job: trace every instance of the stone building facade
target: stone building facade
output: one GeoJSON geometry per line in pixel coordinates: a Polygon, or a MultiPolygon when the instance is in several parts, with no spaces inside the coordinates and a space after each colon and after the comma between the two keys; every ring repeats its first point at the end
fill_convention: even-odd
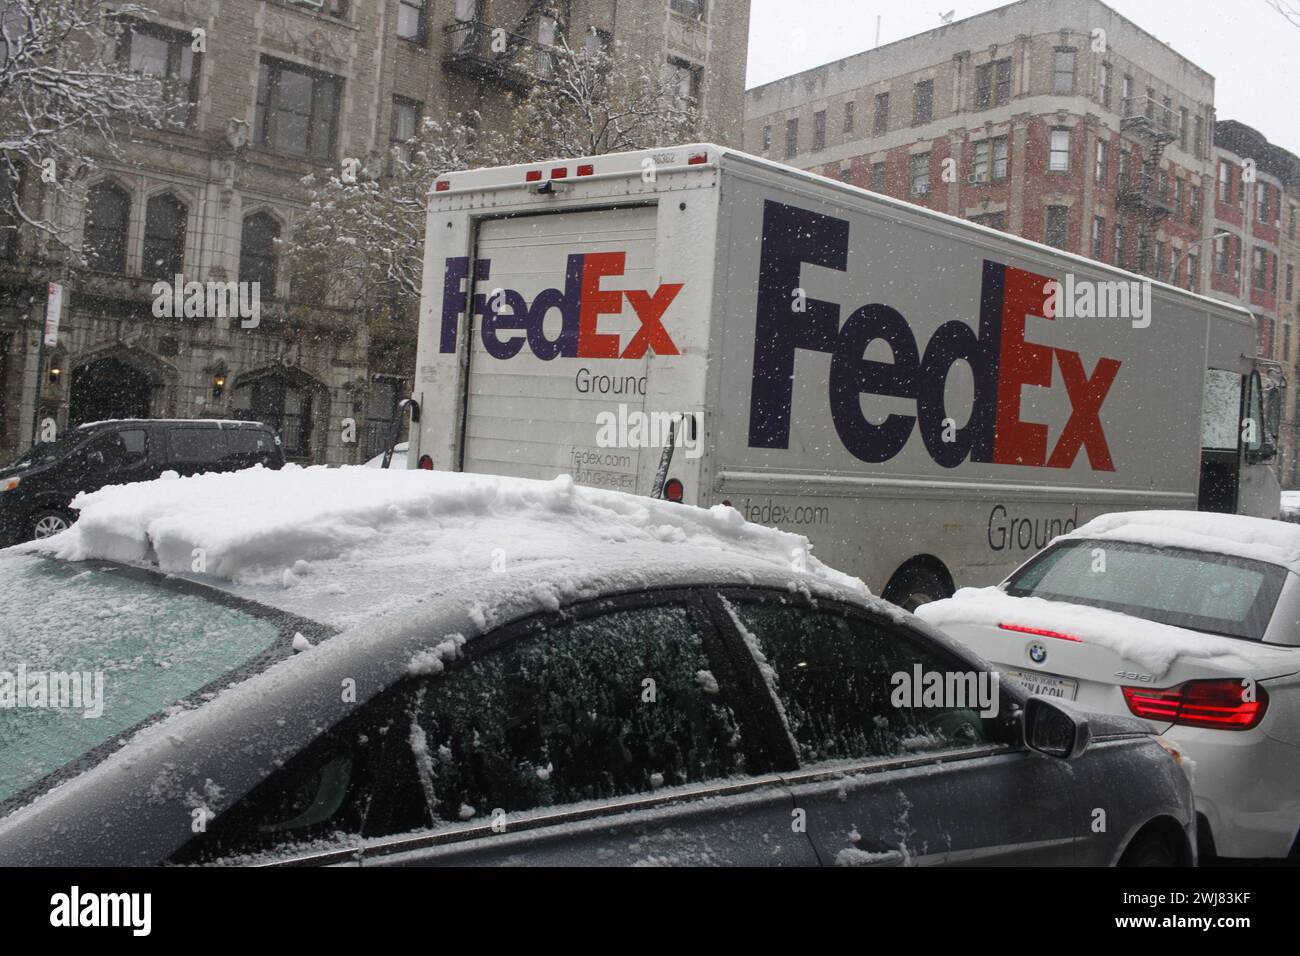
{"type": "MultiPolygon", "coordinates": [[[[413,308],[390,320],[366,321],[342,306],[288,310],[294,292],[277,253],[308,201],[304,177],[337,175],[348,158],[378,164],[425,117],[444,119],[477,109],[486,123],[507,122],[518,75],[491,66],[483,38],[499,27],[510,36],[510,57],[544,57],[557,36],[602,42],[662,63],[684,90],[698,98],[703,121],[720,140],[739,145],[749,0],[658,0],[635,4],[575,0],[155,0],[152,19],[130,25],[118,54],[133,67],[159,76],[179,118],[166,128],[124,135],[119,156],[99,155],[93,169],[73,171],[87,198],[76,208],[47,208],[90,254],[89,268],[74,267],[60,251],[26,228],[0,233],[0,463],[29,447],[40,424],[51,420],[60,432],[72,424],[112,417],[236,417],[268,420],[279,429],[290,460],[334,464],[364,461],[387,439],[414,360],[413,308]],[[154,286],[178,274],[188,283],[260,282],[261,308],[256,324],[238,315],[156,316],[154,286]],[[65,288],[55,344],[42,345],[48,282],[65,288]]],[[[37,176],[22,187],[39,198],[37,176]]]]}

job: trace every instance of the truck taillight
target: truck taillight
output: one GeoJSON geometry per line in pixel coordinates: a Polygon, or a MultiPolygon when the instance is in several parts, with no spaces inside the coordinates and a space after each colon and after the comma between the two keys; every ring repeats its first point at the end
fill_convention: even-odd
{"type": "Polygon", "coordinates": [[[553,179],[560,179],[567,178],[568,174],[567,167],[555,167],[551,169],[550,178],[553,179]]]}
{"type": "Polygon", "coordinates": [[[1191,680],[1167,689],[1153,689],[1125,686],[1122,691],[1130,711],[1137,716],[1157,722],[1171,722],[1177,725],[1212,729],[1247,730],[1257,726],[1263,718],[1268,706],[1268,694],[1262,686],[1233,678],[1223,679],[1191,680]]]}
{"type": "Polygon", "coordinates": [[[577,175],[580,177],[594,175],[594,164],[584,164],[577,167],[577,175]]]}
{"type": "Polygon", "coordinates": [[[684,498],[684,485],[680,479],[674,478],[670,478],[665,483],[663,487],[663,499],[681,504],[684,498]]]}
{"type": "Polygon", "coordinates": [[[540,182],[543,178],[541,170],[530,170],[526,172],[525,181],[528,182],[540,182]]]}
{"type": "Polygon", "coordinates": [[[443,180],[435,183],[435,191],[440,192],[448,191],[450,187],[450,182],[443,180]]]}
{"type": "Polygon", "coordinates": [[[430,455],[426,454],[420,456],[417,465],[419,470],[433,470],[433,461],[430,455]]]}
{"type": "Polygon", "coordinates": [[[699,165],[707,163],[708,158],[707,153],[697,153],[689,156],[687,161],[688,165],[699,165]]]}

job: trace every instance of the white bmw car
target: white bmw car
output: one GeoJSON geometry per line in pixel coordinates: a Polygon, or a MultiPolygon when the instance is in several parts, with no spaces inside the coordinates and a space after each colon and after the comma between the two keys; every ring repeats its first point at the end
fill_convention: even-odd
{"type": "Polygon", "coordinates": [[[1038,694],[1074,701],[1089,711],[1137,715],[1186,756],[1196,798],[1202,859],[1300,859],[1300,526],[1244,516],[1169,511],[1106,514],[1053,541],[996,588],[960,589],[953,598],[922,606],[917,613],[1038,694]]]}

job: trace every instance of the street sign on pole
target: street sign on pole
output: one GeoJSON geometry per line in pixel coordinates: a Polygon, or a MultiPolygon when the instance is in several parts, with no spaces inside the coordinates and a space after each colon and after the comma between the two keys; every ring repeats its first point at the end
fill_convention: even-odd
{"type": "Polygon", "coordinates": [[[63,287],[60,283],[49,282],[47,292],[47,302],[43,344],[48,347],[53,347],[57,345],[57,341],[63,293],[63,287]]]}

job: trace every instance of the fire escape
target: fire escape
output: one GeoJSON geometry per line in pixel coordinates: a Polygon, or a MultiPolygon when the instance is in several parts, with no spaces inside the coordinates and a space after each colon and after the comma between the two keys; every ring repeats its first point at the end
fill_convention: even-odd
{"type": "Polygon", "coordinates": [[[1152,244],[1160,222],[1172,212],[1166,184],[1160,178],[1160,162],[1165,146],[1179,138],[1178,115],[1169,107],[1157,102],[1151,96],[1129,97],[1124,101],[1120,133],[1137,144],[1138,168],[1129,168],[1119,184],[1117,205],[1132,212],[1137,227],[1136,238],[1136,271],[1157,275],[1163,264],[1156,262],[1153,269],[1152,244]]]}
{"type": "Polygon", "coordinates": [[[442,61],[444,69],[484,82],[497,84],[514,92],[525,93],[536,81],[547,79],[553,70],[553,54],[548,49],[559,37],[569,19],[571,0],[530,0],[512,32],[491,24],[484,17],[485,0],[457,4],[457,17],[444,28],[444,49],[442,61]]]}

